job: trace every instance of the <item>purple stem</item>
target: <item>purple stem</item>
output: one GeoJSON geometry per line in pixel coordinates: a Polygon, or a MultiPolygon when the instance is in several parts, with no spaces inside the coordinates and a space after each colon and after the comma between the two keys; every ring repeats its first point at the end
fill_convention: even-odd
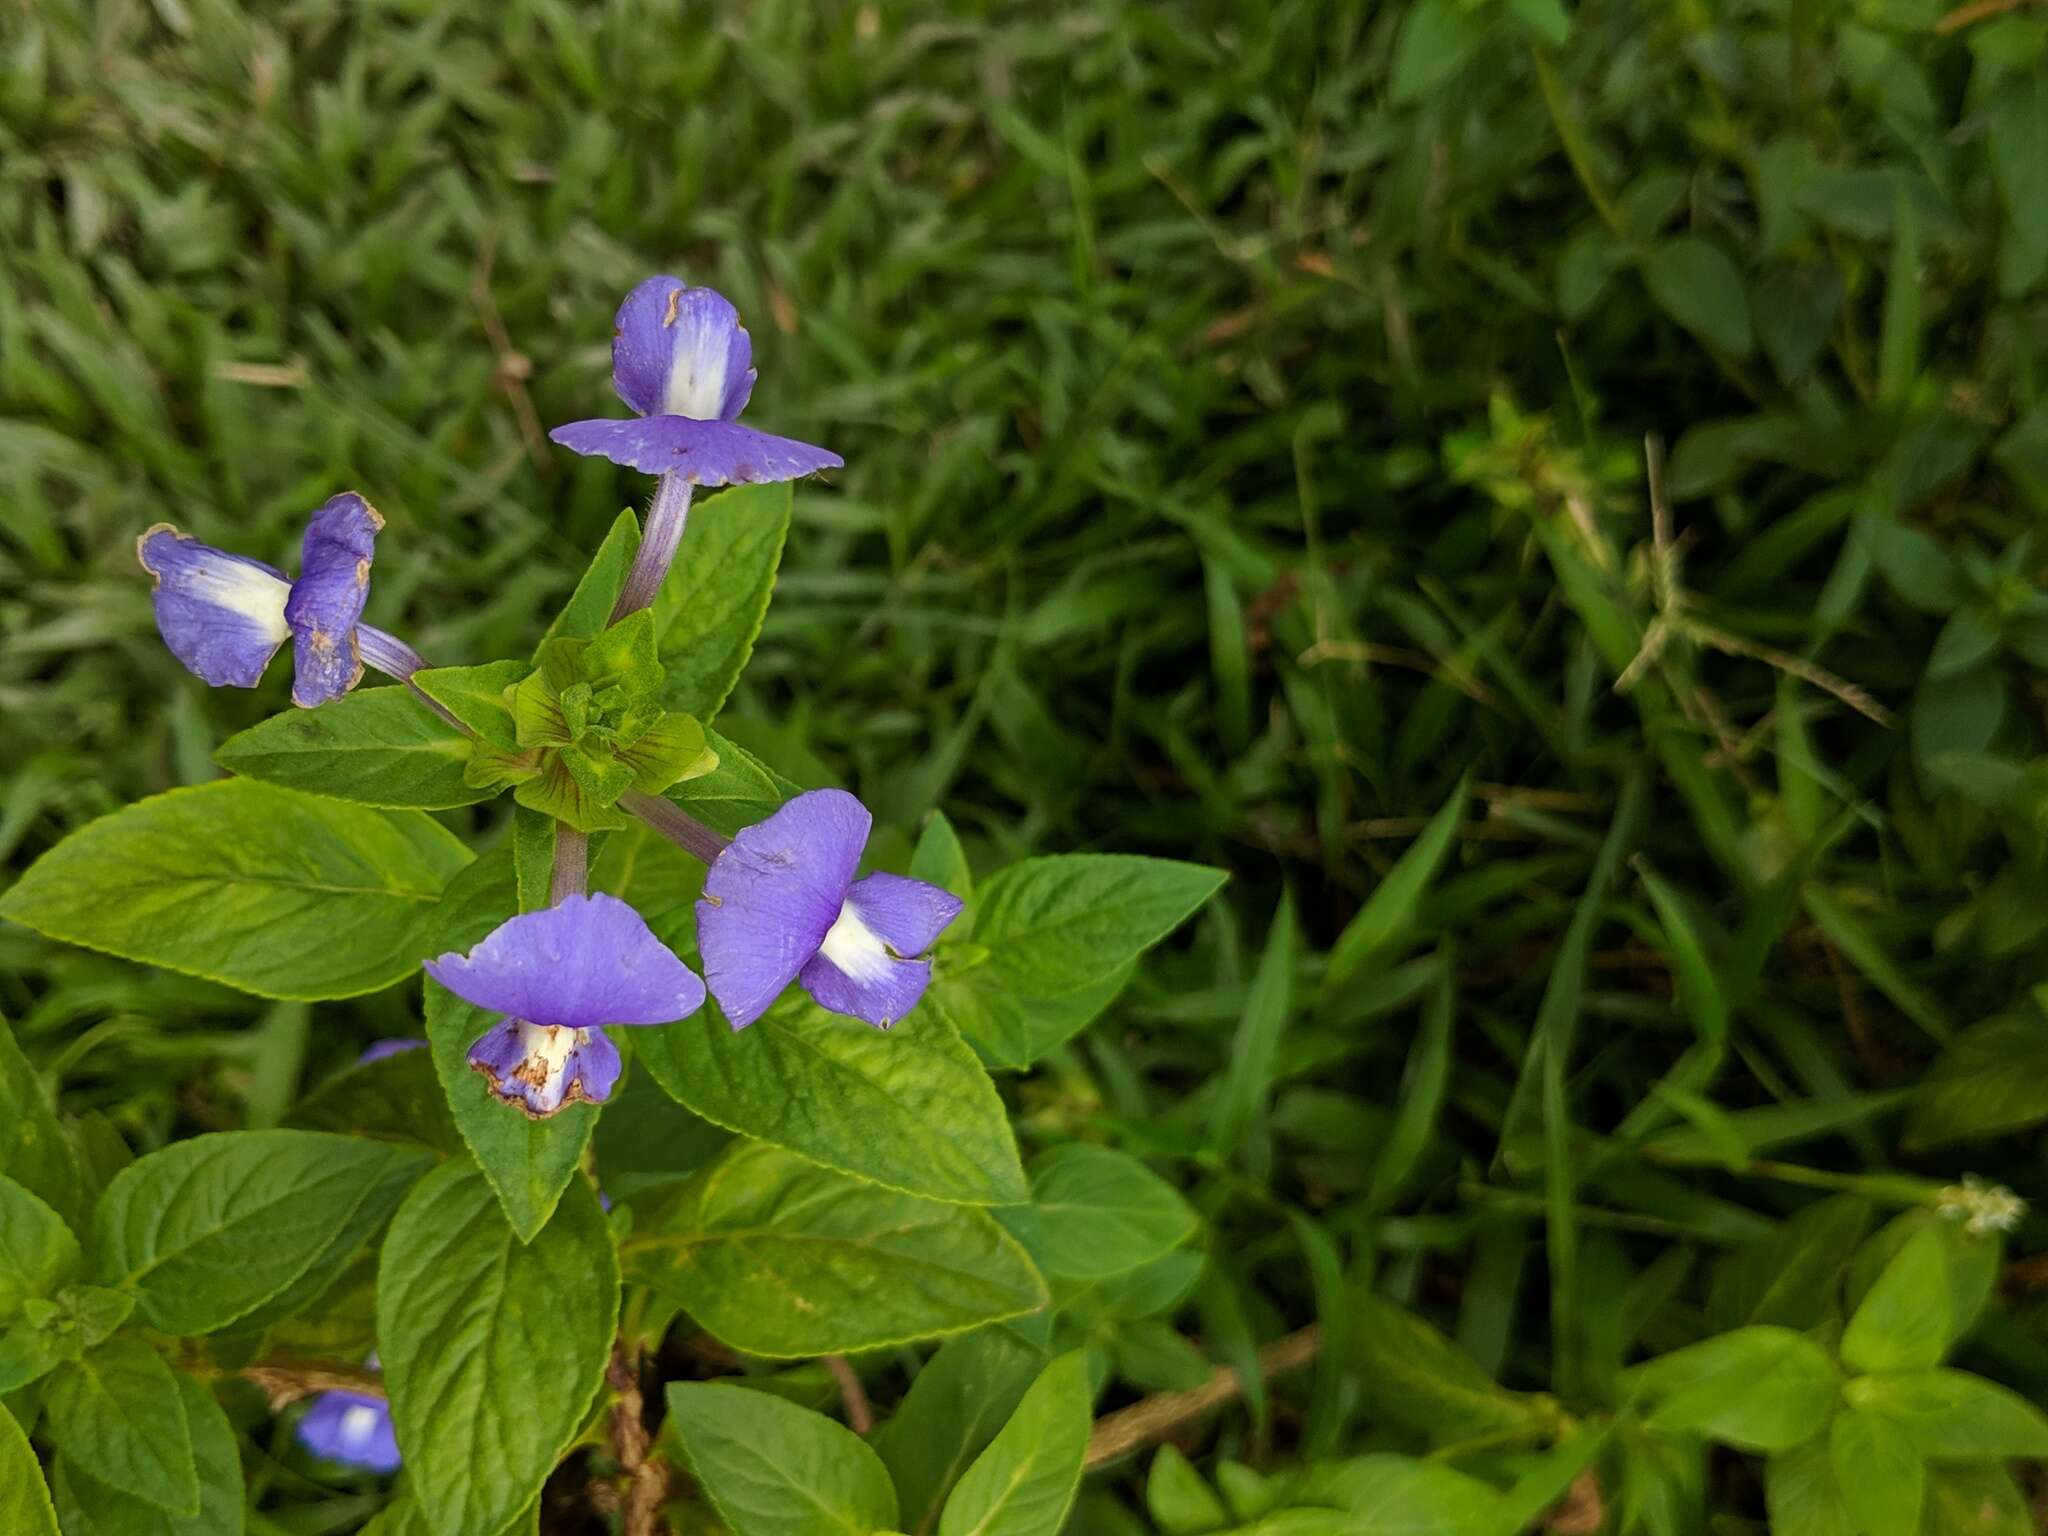
{"type": "Polygon", "coordinates": [[[355,632],[359,655],[366,665],[403,682],[409,681],[413,673],[428,668],[428,662],[407,643],[390,633],[359,622],[355,632]]]}
{"type": "Polygon", "coordinates": [[[652,604],[668,573],[683,535],[694,486],[675,473],[661,475],[634,561],[631,566],[607,623],[613,624],[652,604]]]}
{"type": "Polygon", "coordinates": [[[689,815],[667,799],[629,789],[618,801],[620,808],[637,817],[658,834],[708,866],[730,845],[730,840],[689,815]]]}
{"type": "Polygon", "coordinates": [[[580,895],[587,893],[588,875],[587,857],[588,835],[564,822],[556,821],[549,898],[550,907],[558,905],[569,895],[580,895]]]}

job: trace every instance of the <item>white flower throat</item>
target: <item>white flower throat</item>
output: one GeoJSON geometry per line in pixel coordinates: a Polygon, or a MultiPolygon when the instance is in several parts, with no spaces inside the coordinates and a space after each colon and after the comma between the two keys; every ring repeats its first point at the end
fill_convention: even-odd
{"type": "Polygon", "coordinates": [[[820,946],[819,953],[846,975],[859,982],[874,982],[886,975],[894,958],[885,941],[866,925],[849,899],[844,904],[820,946]]]}

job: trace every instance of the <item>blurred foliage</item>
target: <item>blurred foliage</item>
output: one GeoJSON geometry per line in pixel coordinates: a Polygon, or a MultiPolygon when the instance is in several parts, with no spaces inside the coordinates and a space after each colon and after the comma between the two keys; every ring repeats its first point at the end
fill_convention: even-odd
{"type": "MultiPolygon", "coordinates": [[[[752,323],[761,379],[749,420],[841,451],[847,470],[804,489],[763,642],[720,727],[806,781],[855,788],[901,840],[943,805],[979,868],[1028,852],[1115,846],[1229,866],[1233,886],[1088,1035],[1006,1089],[1028,1144],[1112,1140],[1188,1189],[1214,1233],[1196,1301],[1100,1326],[1123,1395],[1182,1384],[1317,1316],[1338,1361],[1259,1393],[1218,1431],[1232,1518],[1257,1519],[1250,1464],[1273,1453],[1495,1442],[1500,1422],[1408,1416],[1333,1338],[1380,1336],[1364,1288],[1429,1317],[1487,1382],[1546,1396],[1508,1431],[1618,1405],[1624,1364],[1747,1322],[1840,1326],[1842,1271],[1877,1205],[1914,1205],[1969,1171],[2043,1197],[2048,693],[2048,18],[2035,6],[1914,0],[1520,0],[1040,6],[525,0],[53,0],[0,16],[0,852],[17,869],[66,831],[139,795],[212,777],[211,750],[282,700],[197,687],[158,645],[131,540],[155,520],[284,564],[304,511],[355,486],[388,517],[368,617],[446,664],[521,651],[641,480],[549,449],[545,427],[605,411],[610,310],[640,276],[667,269],[722,288],[752,323]]],[[[340,1005],[262,1004],[5,931],[0,1003],[73,1113],[100,1112],[138,1149],[199,1128],[265,1125],[371,1036],[418,1032],[412,988],[340,1005]]],[[[1752,1471],[1618,1443],[1559,1515],[1576,1529],[1690,1530],[1686,1499],[1760,1523],[1752,1471]]],[[[1959,1348],[1964,1363],[2033,1396],[2048,1392],[2048,1271],[2023,1259],[1959,1348]]],[[[1083,1494],[1088,1528],[1197,1531],[1215,1495],[1159,1466],[1083,1494]]],[[[1929,1493],[1928,1516],[2016,1507],[1956,1473],[1929,1493]]],[[[1511,1481],[1513,1457],[1487,1448],[1465,1468],[1511,1481]]],[[[2026,1217],[2017,1251],[2048,1249],[2048,1219],[2026,1217]]]]}

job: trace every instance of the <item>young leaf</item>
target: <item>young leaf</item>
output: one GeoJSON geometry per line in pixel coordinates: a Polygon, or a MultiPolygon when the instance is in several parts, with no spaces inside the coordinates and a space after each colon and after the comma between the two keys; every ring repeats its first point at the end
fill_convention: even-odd
{"type": "Polygon", "coordinates": [[[65,1456],[57,1459],[53,1477],[53,1496],[66,1536],[240,1536],[245,1528],[246,1497],[238,1446],[234,1430],[221,1408],[203,1385],[182,1374],[175,1381],[191,1430],[195,1464],[200,1487],[200,1504],[196,1516],[176,1516],[97,1480],[65,1456]]]}
{"type": "Polygon", "coordinates": [[[1203,1536],[1228,1524],[1229,1515],[1216,1493],[1176,1447],[1169,1443],[1156,1453],[1146,1479],[1145,1504],[1154,1524],[1170,1536],[1203,1536]]]}
{"type": "Polygon", "coordinates": [[[0,1017],[0,1174],[13,1179],[70,1221],[79,1214],[80,1177],[74,1152],[57,1117],[54,1104],[38,1073],[21,1051],[4,1017],[0,1017]]]}
{"type": "Polygon", "coordinates": [[[1872,1372],[1924,1369],[1940,1363],[1950,1339],[1953,1309],[1947,1257],[1939,1235],[1931,1229],[1922,1229],[1909,1240],[1889,1264],[1852,1315],[1839,1348],[1844,1361],[1861,1371],[1872,1372]]]}
{"type": "Polygon", "coordinates": [[[873,1442],[889,1471],[902,1503],[902,1529],[910,1536],[927,1536],[957,1478],[998,1432],[1045,1364],[1044,1351],[1001,1325],[984,1328],[945,1343],[922,1367],[891,1418],[877,1430],[873,1442]]]}
{"type": "Polygon", "coordinates": [[[1682,235],[1655,245],[1643,262],[1642,275],[1653,299],[1667,314],[1717,348],[1739,359],[1751,352],[1753,337],[1747,298],[1740,273],[1727,255],[1717,246],[1696,236],[1682,235]]]}
{"type": "Polygon", "coordinates": [[[1031,1204],[998,1211],[998,1218],[1028,1247],[1045,1274],[1082,1281],[1099,1280],[1136,1270],[1187,1242],[1199,1228],[1200,1218],[1177,1189],[1130,1155],[1088,1143],[1072,1143],[1052,1149],[1035,1159],[1030,1170],[1031,1204]]]}
{"type": "Polygon", "coordinates": [[[2039,1408],[2004,1387],[1958,1370],[1930,1369],[1853,1378],[1845,1390],[1850,1403],[1894,1422],[1919,1454],[1930,1459],[1977,1459],[2048,1456],[2048,1420],[2039,1408]]]}
{"type": "MultiPolygon", "coordinates": [[[[533,670],[528,664],[514,659],[471,666],[423,669],[412,676],[411,683],[453,715],[490,746],[511,753],[519,747],[508,691],[523,681],[533,670]]],[[[475,792],[475,798],[483,798],[496,790],[475,792]]]]}
{"type": "Polygon", "coordinates": [[[209,1134],[182,1141],[144,1157],[113,1179],[94,1213],[98,1263],[104,1283],[134,1291],[143,1319],[168,1334],[204,1334],[230,1326],[289,1290],[310,1301],[340,1270],[348,1257],[388,1216],[433,1160],[426,1150],[308,1131],[269,1130],[209,1134]]]}
{"type": "Polygon", "coordinates": [[[346,997],[383,988],[418,968],[419,936],[446,884],[472,857],[455,836],[420,812],[378,810],[306,795],[249,780],[231,779],[161,794],[93,822],[46,853],[0,900],[0,915],[60,940],[210,979],[262,996],[298,1000],[346,997]]]}
{"type": "Polygon", "coordinates": [[[1340,933],[1332,947],[1323,981],[1323,997],[1332,997],[1376,959],[1385,958],[1412,928],[1417,910],[1430,883],[1453,844],[1469,795],[1469,775],[1461,778],[1455,790],[1340,933]]]}
{"type": "Polygon", "coordinates": [[[1091,1426],[1092,1393],[1085,1352],[1076,1351],[1054,1358],[1024,1396],[1005,1427],[971,1465],[946,1502],[938,1527],[939,1536],[1058,1536],[1078,1487],[1091,1426]]]}
{"type": "Polygon", "coordinates": [[[232,773],[293,789],[378,807],[436,809],[465,806],[488,798],[496,791],[469,787],[463,773],[471,755],[471,741],[400,686],[360,689],[314,709],[291,709],[229,738],[215,752],[215,762],[232,773]]]}
{"type": "Polygon", "coordinates": [[[691,507],[687,532],[654,605],[660,659],[668,670],[664,707],[694,715],[708,725],[717,715],[747,663],[766,614],[791,517],[792,487],[786,483],[731,487],[691,507]]]}
{"type": "Polygon", "coordinates": [[[671,1296],[704,1327],[733,1348],[774,1358],[854,1351],[951,1333],[1035,1311],[1048,1301],[1043,1283],[1022,1249],[980,1208],[921,1200],[846,1178],[763,1142],[738,1142],[722,1159],[643,1214],[636,1227],[632,1276],[671,1296]]]}
{"type": "Polygon", "coordinates": [[[1765,1499],[1772,1536],[1857,1536],[1836,1477],[1829,1436],[1816,1425],[1814,1434],[1786,1452],[1769,1457],[1764,1470],[1765,1499]]]}
{"type": "Polygon", "coordinates": [[[889,1475],[875,1451],[843,1425],[764,1391],[716,1382],[671,1382],[666,1389],[670,1425],[680,1440],[690,1470],[733,1536],[861,1536],[897,1528],[897,1501],[889,1475]]]}
{"type": "Polygon", "coordinates": [[[24,1432],[11,1413],[0,1407],[0,1530],[12,1536],[60,1536],[57,1518],[44,1482],[39,1461],[24,1432]]]}
{"type": "Polygon", "coordinates": [[[577,1103],[546,1119],[532,1119],[498,1099],[467,1059],[468,1048],[499,1019],[456,996],[428,978],[425,983],[425,1020],[433,1063],[455,1125],[521,1241],[530,1241],[549,1221],[561,1196],[578,1169],[600,1113],[596,1105],[577,1103]]]}
{"type": "MultiPolygon", "coordinates": [[[[559,638],[590,638],[604,629],[639,546],[640,532],[637,516],[632,509],[621,510],[561,613],[554,619],[538,645],[559,638]]],[[[539,649],[537,645],[534,659],[538,663],[539,649]]]]}
{"type": "Polygon", "coordinates": [[[588,1183],[578,1179],[531,1242],[519,1241],[484,1176],[473,1164],[452,1160],[421,1181],[401,1207],[383,1244],[377,1287],[377,1337],[398,1440],[415,1497],[441,1536],[502,1531],[529,1505],[580,1426],[602,1381],[618,1309],[619,1270],[606,1220],[588,1183]]]}
{"type": "Polygon", "coordinates": [[[1861,1536],[1913,1536],[1920,1530],[1926,1485],[1926,1466],[1901,1429],[1890,1420],[1853,1408],[1836,1416],[1829,1429],[1829,1446],[1837,1484],[1844,1505],[1861,1536]]]}
{"type": "Polygon", "coordinates": [[[1696,1432],[1743,1449],[1764,1452],[1786,1450],[1811,1436],[1835,1399],[1837,1378],[1832,1362],[1813,1340],[1784,1328],[1751,1326],[1667,1354],[1625,1374],[1633,1398],[1656,1401],[1645,1422],[1654,1430],[1696,1432]]]}
{"type": "Polygon", "coordinates": [[[1393,1455],[1370,1455],[1310,1468],[1293,1494],[1298,1503],[1342,1508],[1374,1530],[1428,1533],[1432,1536],[1510,1536],[1504,1499],[1487,1484],[1440,1463],[1393,1455]]]}
{"type": "Polygon", "coordinates": [[[707,746],[718,755],[718,764],[710,773],[680,782],[667,790],[665,797],[720,834],[729,837],[741,829],[766,818],[802,789],[729,739],[707,729],[707,746]]]}
{"type": "Polygon", "coordinates": [[[708,1002],[702,1015],[635,1035],[636,1056],[671,1095],[707,1121],[783,1147],[846,1173],[929,1199],[1003,1205],[1026,1198],[1026,1187],[1007,1113],[988,1075],[949,1022],[926,1001],[887,1032],[826,1010],[794,990],[745,1032],[732,1032],[708,1002]]]}
{"type": "Polygon", "coordinates": [[[56,1211],[15,1181],[0,1175],[0,1331],[15,1320],[28,1298],[47,1298],[81,1269],[84,1260],[77,1239],[56,1211]]]}
{"type": "Polygon", "coordinates": [[[187,1406],[174,1374],[151,1347],[131,1335],[120,1334],[58,1369],[47,1381],[44,1410],[50,1438],[67,1460],[115,1490],[176,1515],[194,1517],[201,1509],[201,1491],[187,1406]]]}

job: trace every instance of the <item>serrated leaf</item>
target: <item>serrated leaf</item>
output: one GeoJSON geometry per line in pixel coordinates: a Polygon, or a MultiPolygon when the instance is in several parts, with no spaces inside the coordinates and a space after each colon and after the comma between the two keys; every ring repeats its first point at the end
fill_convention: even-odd
{"type": "Polygon", "coordinates": [[[309,1131],[272,1130],[217,1133],[179,1142],[143,1158],[115,1177],[94,1213],[98,1264],[105,1283],[134,1291],[143,1318],[165,1334],[204,1334],[227,1327],[304,1282],[320,1287],[337,1274],[349,1255],[384,1221],[433,1159],[425,1150],[309,1131]]]}
{"type": "Polygon", "coordinates": [[[739,1142],[716,1163],[642,1213],[632,1246],[631,1276],[672,1297],[706,1329],[735,1349],[775,1358],[848,1352],[956,1332],[1032,1312],[1046,1304],[1048,1294],[1023,1249],[982,1209],[919,1199],[845,1177],[762,1142],[739,1142]]]}
{"type": "Polygon", "coordinates": [[[668,672],[663,699],[666,708],[694,715],[708,725],[716,717],[748,661],[766,613],[790,520],[793,489],[786,483],[731,487],[691,507],[683,540],[653,607],[660,658],[668,672]]]}
{"type": "Polygon", "coordinates": [[[1091,1282],[1136,1270],[1186,1243],[1199,1228],[1200,1219],[1178,1190],[1130,1155],[1092,1144],[1074,1143],[1049,1150],[1034,1160],[1030,1170],[1030,1204],[999,1211],[998,1218],[1029,1248],[1044,1274],[1091,1282]]]}
{"type": "Polygon", "coordinates": [[[0,1175],[0,1331],[13,1322],[27,1299],[52,1297],[64,1281],[78,1274],[85,1261],[76,1237],[56,1211],[14,1180],[0,1175]]]}
{"type": "Polygon", "coordinates": [[[60,940],[217,981],[262,996],[298,1001],[345,997],[380,989],[418,968],[420,934],[448,882],[472,857],[457,838],[422,813],[354,806],[248,780],[232,779],[162,794],[95,821],[45,853],[0,900],[0,915],[60,940]]]}
{"type": "Polygon", "coordinates": [[[470,740],[399,686],[360,689],[319,708],[289,710],[229,738],[214,754],[217,764],[235,774],[292,789],[378,807],[429,809],[460,807],[489,798],[493,791],[468,786],[463,775],[472,753],[470,740]]]}
{"type": "Polygon", "coordinates": [[[618,1309],[619,1278],[611,1237],[595,1195],[582,1179],[563,1195],[552,1218],[528,1243],[519,1241],[481,1172],[470,1162],[447,1162],[419,1183],[399,1211],[384,1242],[378,1274],[377,1336],[396,1434],[414,1495],[438,1536],[484,1536],[501,1531],[522,1514],[576,1434],[603,1379],[618,1309]]]}
{"type": "Polygon", "coordinates": [[[505,752],[515,751],[520,745],[507,692],[529,677],[532,667],[516,660],[504,660],[475,666],[428,668],[414,673],[411,684],[446,709],[486,743],[505,752]]]}
{"type": "Polygon", "coordinates": [[[79,1214],[80,1178],[76,1158],[46,1087],[16,1042],[4,1017],[0,1017],[0,1174],[14,1180],[70,1221],[79,1214]]]}
{"type": "Polygon", "coordinates": [[[36,1454],[13,1415],[0,1407],[0,1528],[14,1536],[59,1536],[58,1523],[36,1454]]]}
{"type": "Polygon", "coordinates": [[[639,520],[631,508],[619,513],[561,613],[553,621],[536,647],[534,661],[538,664],[540,647],[557,638],[589,638],[604,629],[640,544],[639,520]]]}
{"type": "Polygon", "coordinates": [[[522,1241],[530,1241],[549,1222],[558,1201],[578,1169],[598,1119],[597,1105],[576,1103],[545,1119],[534,1119],[499,1099],[466,1058],[469,1047],[501,1018],[476,1007],[429,979],[425,983],[425,1020],[433,1063],[456,1128],[503,1207],[507,1219],[522,1241]]]}
{"type": "Polygon", "coordinates": [[[758,1390],[717,1382],[671,1382],[666,1389],[670,1426],[679,1439],[690,1470],[733,1536],[861,1536],[896,1528],[898,1502],[887,1471],[873,1449],[845,1427],[817,1413],[758,1390]]]}
{"type": "Polygon", "coordinates": [[[730,837],[743,828],[768,817],[802,789],[732,741],[707,728],[707,744],[718,756],[718,764],[709,774],[683,781],[670,788],[665,797],[723,836],[730,837]]]}
{"type": "Polygon", "coordinates": [[[1007,1424],[964,1474],[946,1502],[938,1527],[939,1536],[1058,1536],[1078,1487],[1091,1427],[1092,1392],[1084,1351],[1074,1351],[1052,1360],[1024,1396],[1007,1424]]]}
{"type": "Polygon", "coordinates": [[[180,1374],[175,1381],[191,1431],[201,1501],[196,1515],[177,1516],[98,1481],[60,1456],[54,1469],[53,1490],[65,1536],[240,1536],[245,1528],[246,1497],[236,1434],[218,1403],[200,1383],[180,1374]]]}
{"type": "Polygon", "coordinates": [[[1046,1362],[1044,1351],[1001,1326],[981,1329],[946,1343],[924,1364],[889,1420],[878,1429],[873,1442],[890,1473],[902,1503],[902,1529],[910,1536],[924,1536],[936,1521],[945,1498],[963,1471],[998,1433],[1046,1362]]]}
{"type": "Polygon", "coordinates": [[[671,1095],[704,1119],[867,1180],[929,1199],[1003,1205],[1024,1199],[1027,1191],[1007,1113],[986,1072],[941,1013],[922,1004],[888,1032],[827,1011],[794,989],[746,1031],[733,1032],[709,1001],[700,1015],[635,1035],[635,1054],[671,1095]]]}
{"type": "Polygon", "coordinates": [[[174,1374],[153,1349],[136,1337],[120,1334],[53,1373],[45,1389],[45,1415],[50,1438],[67,1459],[113,1489],[178,1516],[195,1517],[201,1509],[201,1492],[187,1410],[174,1374]]]}

